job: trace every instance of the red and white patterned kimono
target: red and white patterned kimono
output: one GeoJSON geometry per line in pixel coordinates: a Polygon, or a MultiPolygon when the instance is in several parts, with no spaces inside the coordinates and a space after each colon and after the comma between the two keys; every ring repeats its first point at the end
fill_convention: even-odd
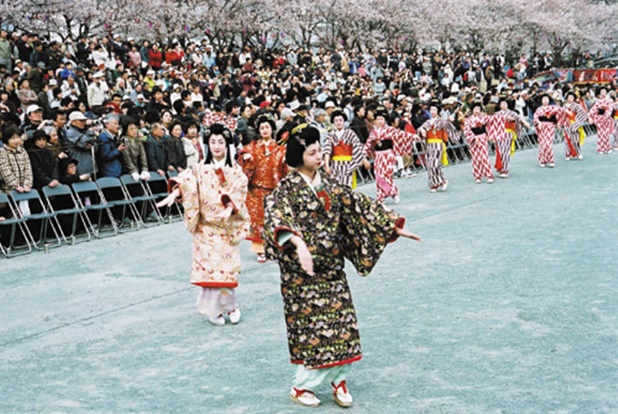
{"type": "Polygon", "coordinates": [[[521,119],[517,112],[510,110],[500,110],[491,116],[488,125],[488,132],[489,140],[495,143],[496,147],[496,155],[495,167],[499,174],[508,174],[511,153],[514,152],[515,141],[521,129],[521,119]]]}
{"type": "Polygon", "coordinates": [[[340,131],[334,131],[328,134],[322,151],[324,156],[329,156],[331,160],[332,175],[341,183],[355,188],[356,184],[355,179],[353,179],[355,170],[360,166],[365,156],[365,151],[363,145],[355,132],[347,128],[345,128],[340,131]]]}
{"type": "Polygon", "coordinates": [[[488,145],[487,124],[490,119],[486,114],[479,116],[471,116],[467,118],[464,124],[464,132],[472,158],[473,175],[476,180],[480,180],[485,177],[489,179],[494,178],[489,161],[488,150],[488,145]]]}
{"type": "Polygon", "coordinates": [[[407,132],[386,125],[381,127],[374,126],[365,144],[365,152],[367,156],[374,159],[374,171],[376,179],[377,195],[376,199],[381,202],[387,197],[393,197],[398,196],[399,191],[393,180],[393,175],[396,163],[396,156],[410,155],[412,151],[412,145],[413,135],[407,132]]]}
{"type": "Polygon", "coordinates": [[[583,126],[588,122],[588,114],[580,104],[574,102],[573,104],[566,103],[564,107],[566,111],[566,123],[563,125],[566,136],[565,142],[566,158],[579,158],[581,154],[581,146],[585,137],[583,126]]]}
{"type": "Polygon", "coordinates": [[[614,121],[613,117],[614,103],[608,96],[606,98],[597,100],[590,110],[589,113],[591,119],[597,127],[597,153],[607,153],[611,150],[610,137],[614,131],[614,121]]]}
{"type": "Polygon", "coordinates": [[[423,134],[426,142],[426,167],[428,175],[428,183],[430,190],[434,190],[446,184],[447,182],[442,171],[442,165],[448,165],[448,161],[446,151],[446,143],[449,141],[456,141],[458,133],[454,126],[446,119],[440,117],[428,120],[418,129],[419,133],[423,134]]]}
{"type": "Polygon", "coordinates": [[[551,166],[555,163],[553,144],[556,132],[556,127],[560,119],[565,116],[565,110],[562,108],[555,105],[540,106],[536,111],[533,118],[534,120],[536,133],[538,138],[538,161],[540,166],[544,166],[548,164],[551,166]]]}
{"type": "Polygon", "coordinates": [[[614,112],[613,116],[614,120],[614,149],[618,151],[618,98],[614,104],[614,112]]]}
{"type": "Polygon", "coordinates": [[[224,125],[227,128],[231,130],[229,131],[235,132],[237,125],[237,120],[235,117],[227,115],[225,112],[213,112],[209,110],[206,110],[203,118],[202,123],[205,127],[209,127],[214,124],[217,123],[224,125]]]}
{"type": "Polygon", "coordinates": [[[242,149],[239,154],[239,162],[249,181],[249,190],[246,203],[251,219],[251,231],[248,240],[262,244],[261,233],[263,227],[264,215],[263,201],[265,196],[271,193],[276,187],[279,182],[287,173],[287,166],[285,163],[285,146],[279,146],[274,139],[265,140],[262,139],[252,142],[242,149]],[[245,159],[246,154],[250,155],[249,159],[245,159]]]}

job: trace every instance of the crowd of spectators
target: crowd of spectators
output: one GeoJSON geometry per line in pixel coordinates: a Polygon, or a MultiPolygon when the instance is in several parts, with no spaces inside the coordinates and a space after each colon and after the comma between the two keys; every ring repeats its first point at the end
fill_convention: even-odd
{"type": "MultiPolygon", "coordinates": [[[[558,100],[566,90],[575,90],[584,104],[591,105],[595,98],[593,90],[553,81],[545,85],[532,80],[533,74],[552,68],[551,54],[522,55],[516,62],[507,62],[503,55],[474,55],[464,52],[455,53],[423,51],[408,53],[395,50],[376,50],[362,53],[341,48],[335,50],[294,48],[258,53],[250,48],[216,50],[207,41],[166,44],[117,36],[80,38],[76,41],[48,41],[33,33],[0,31],[0,100],[2,144],[0,151],[0,174],[3,191],[21,191],[100,177],[130,174],[136,179],[146,179],[150,170],[163,176],[184,170],[205,156],[201,135],[213,123],[223,123],[235,133],[238,148],[256,138],[253,122],[260,114],[269,114],[276,122],[279,140],[289,124],[309,122],[325,133],[331,129],[330,114],[336,108],[344,109],[350,126],[364,143],[369,135],[376,107],[384,104],[390,113],[389,124],[402,127],[406,123],[418,128],[428,117],[427,102],[438,99],[445,112],[458,118],[464,115],[473,101],[482,100],[489,113],[501,94],[509,95],[512,107],[522,115],[530,117],[538,105],[536,94],[549,89],[558,100]]],[[[591,65],[591,55],[582,55],[578,64],[591,65]]]]}

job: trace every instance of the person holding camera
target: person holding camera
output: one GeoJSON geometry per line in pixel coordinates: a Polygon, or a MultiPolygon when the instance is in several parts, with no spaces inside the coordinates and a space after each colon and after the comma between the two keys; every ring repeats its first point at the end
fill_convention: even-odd
{"type": "Polygon", "coordinates": [[[126,147],[122,142],[118,140],[118,135],[120,128],[119,117],[113,114],[109,114],[103,119],[104,129],[98,137],[97,156],[99,175],[102,177],[120,177],[123,171],[122,154],[126,147]]]}
{"type": "Polygon", "coordinates": [[[69,126],[67,132],[68,148],[69,156],[78,161],[77,168],[77,175],[82,175],[87,174],[91,175],[95,173],[96,169],[94,156],[95,154],[97,137],[92,127],[98,125],[94,124],[87,125],[88,118],[81,112],[77,110],[69,114],[69,126]]]}

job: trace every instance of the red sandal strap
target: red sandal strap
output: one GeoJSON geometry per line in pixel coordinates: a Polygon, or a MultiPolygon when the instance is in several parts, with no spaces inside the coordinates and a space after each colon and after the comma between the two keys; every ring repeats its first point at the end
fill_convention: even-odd
{"type": "Polygon", "coordinates": [[[345,380],[342,381],[338,384],[340,385],[335,385],[333,381],[333,383],[331,383],[334,389],[334,392],[337,392],[341,387],[346,395],[348,393],[345,380]]]}
{"type": "Polygon", "coordinates": [[[308,393],[314,395],[315,395],[313,391],[302,389],[298,389],[294,387],[293,388],[293,389],[295,393],[295,397],[297,398],[306,393],[308,393]]]}

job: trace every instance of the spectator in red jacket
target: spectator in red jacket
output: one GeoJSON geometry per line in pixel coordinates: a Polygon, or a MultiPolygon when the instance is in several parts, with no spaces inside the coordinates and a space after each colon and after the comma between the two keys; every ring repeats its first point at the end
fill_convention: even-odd
{"type": "Polygon", "coordinates": [[[159,49],[158,44],[154,43],[148,53],[148,63],[150,67],[156,71],[160,70],[162,65],[163,59],[163,55],[159,49]]]}

